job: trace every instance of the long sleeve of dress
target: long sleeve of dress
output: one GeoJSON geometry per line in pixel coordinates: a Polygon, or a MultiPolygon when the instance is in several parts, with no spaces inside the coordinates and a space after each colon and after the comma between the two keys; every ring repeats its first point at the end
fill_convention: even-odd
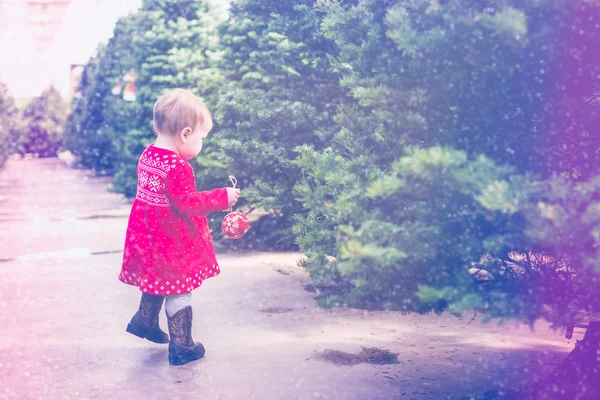
{"type": "Polygon", "coordinates": [[[191,167],[181,164],[170,171],[166,180],[166,193],[173,206],[181,213],[188,216],[197,215],[205,215],[214,212],[226,210],[228,206],[227,192],[226,188],[215,189],[210,191],[205,191],[197,192],[194,177],[191,167]]]}

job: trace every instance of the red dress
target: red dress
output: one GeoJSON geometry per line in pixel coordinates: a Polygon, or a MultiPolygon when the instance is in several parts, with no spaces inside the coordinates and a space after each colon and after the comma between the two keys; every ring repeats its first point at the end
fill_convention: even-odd
{"type": "Polygon", "coordinates": [[[150,145],[141,155],[137,168],[138,182],[137,194],[132,206],[128,224],[124,249],[122,270],[118,277],[122,282],[139,287],[141,291],[151,294],[165,296],[187,293],[201,285],[204,280],[220,273],[207,221],[206,214],[224,210],[228,207],[226,188],[202,192],[196,191],[193,169],[190,164],[171,151],[150,145]]]}

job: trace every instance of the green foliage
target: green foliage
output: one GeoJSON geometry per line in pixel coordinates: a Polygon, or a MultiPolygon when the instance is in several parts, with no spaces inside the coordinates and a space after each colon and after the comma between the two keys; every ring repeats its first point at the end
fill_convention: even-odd
{"type": "Polygon", "coordinates": [[[349,90],[354,101],[340,106],[334,121],[340,126],[328,149],[319,152],[306,147],[298,148],[303,175],[293,191],[306,208],[304,214],[296,216],[295,234],[306,259],[300,264],[309,270],[324,305],[348,305],[422,312],[448,310],[457,314],[474,308],[490,318],[516,318],[531,321],[543,316],[558,324],[573,319],[582,312],[598,312],[597,241],[598,235],[596,175],[600,175],[599,109],[597,99],[600,72],[597,54],[588,51],[597,36],[592,26],[600,21],[600,8],[587,2],[541,1],[530,3],[498,1],[470,2],[463,1],[437,2],[426,0],[389,2],[317,0],[316,5],[323,14],[321,32],[338,46],[338,54],[329,58],[342,86],[349,90]],[[556,219],[542,217],[544,212],[556,219]]]}
{"type": "MultiPolygon", "coordinates": [[[[323,168],[316,154],[304,149],[302,162],[311,177],[310,184],[302,183],[296,188],[299,195],[307,195],[307,186],[314,185],[313,201],[320,195],[319,204],[311,203],[308,220],[318,218],[328,222],[332,236],[327,249],[317,248],[306,253],[310,261],[304,264],[312,271],[324,268],[323,259],[318,257],[316,262],[310,257],[315,252],[327,251],[327,255],[335,260],[336,273],[331,275],[335,281],[325,282],[327,286],[349,284],[347,299],[337,299],[339,303],[408,311],[439,310],[443,304],[437,301],[422,302],[415,296],[419,285],[440,285],[450,281],[459,281],[467,266],[477,261],[492,245],[486,246],[485,238],[495,242],[503,239],[493,215],[480,204],[479,197],[489,186],[510,176],[510,169],[499,167],[483,156],[469,161],[465,153],[447,148],[436,147],[428,149],[410,149],[405,156],[397,160],[389,172],[373,168],[366,173],[362,168],[366,161],[362,159],[355,163],[337,159],[336,168],[323,168]],[[324,191],[317,181],[326,182],[330,189],[324,191]]],[[[311,247],[312,231],[308,230],[298,237],[302,248],[311,247]]],[[[336,157],[330,151],[325,153],[325,159],[332,160],[336,157]]],[[[297,233],[307,221],[300,219],[301,224],[297,228],[297,233]]],[[[473,285],[468,279],[463,283],[469,288],[473,285]]]]}
{"type": "MultiPolygon", "coordinates": [[[[186,1],[168,2],[147,0],[139,12],[121,21],[106,49],[87,65],[90,87],[86,90],[86,79],[82,79],[82,97],[74,103],[75,112],[69,127],[73,151],[77,153],[85,166],[115,174],[114,189],[128,195],[135,195],[135,167],[139,153],[153,138],[151,131],[152,105],[162,90],[178,86],[190,89],[203,97],[215,116],[215,128],[207,141],[201,156],[194,160],[198,187],[207,188],[227,185],[227,175],[235,175],[245,191],[240,207],[264,209],[270,211],[255,224],[245,243],[252,243],[259,239],[263,246],[293,247],[293,215],[303,208],[292,194],[292,188],[301,175],[300,167],[292,162],[298,155],[292,150],[299,145],[309,144],[318,149],[324,148],[336,129],[331,118],[338,104],[346,95],[344,89],[339,87],[336,75],[329,71],[328,54],[335,54],[333,43],[318,34],[320,18],[310,2],[280,2],[248,1],[233,5],[226,22],[204,1],[186,1]],[[131,105],[109,93],[119,76],[131,68],[136,72],[137,100],[131,105]]],[[[212,225],[218,236],[219,214],[212,219],[212,225]]]]}
{"type": "Polygon", "coordinates": [[[66,132],[63,147],[78,157],[80,166],[93,169],[100,174],[114,174],[117,170],[116,163],[122,153],[128,150],[123,144],[128,131],[136,127],[136,116],[140,106],[123,100],[120,93],[116,95],[112,93],[113,87],[123,85],[123,76],[135,67],[132,51],[131,38],[137,26],[135,17],[130,17],[119,21],[116,25],[113,36],[106,47],[99,47],[97,55],[88,62],[83,72],[77,93],[72,102],[72,111],[66,125],[66,132]]]}
{"type": "Polygon", "coordinates": [[[65,120],[67,115],[67,108],[60,94],[54,87],[50,87],[39,96],[33,99],[23,111],[23,128],[18,137],[16,145],[19,153],[35,153],[42,157],[49,157],[56,156],[58,150],[61,144],[65,120]]]}
{"type": "Polygon", "coordinates": [[[8,156],[12,154],[15,149],[14,143],[16,135],[18,119],[18,110],[16,106],[14,98],[9,94],[7,86],[2,82],[0,80],[0,168],[3,166],[8,156]]]}
{"type": "Polygon", "coordinates": [[[530,209],[527,215],[529,222],[525,235],[535,244],[534,249],[542,255],[528,260],[525,264],[527,276],[522,282],[535,297],[526,299],[527,303],[550,304],[554,306],[543,313],[550,321],[570,322],[584,314],[600,314],[600,305],[598,301],[600,297],[600,174],[586,181],[578,182],[562,177],[557,177],[545,182],[543,194],[530,209]]]}
{"type": "MultiPolygon", "coordinates": [[[[333,43],[320,34],[320,18],[310,1],[276,1],[250,0],[232,3],[228,20],[220,28],[221,45],[224,55],[218,66],[225,76],[226,85],[220,89],[213,113],[218,126],[207,145],[216,147],[221,160],[223,175],[235,175],[243,189],[239,205],[271,211],[254,224],[244,243],[260,242],[271,247],[293,248],[294,239],[290,229],[295,222],[292,216],[302,211],[302,206],[294,196],[292,189],[301,176],[301,168],[294,161],[299,155],[293,150],[300,145],[309,145],[317,149],[323,149],[335,131],[335,125],[332,118],[338,104],[347,97],[345,90],[338,85],[338,76],[330,71],[327,55],[337,53],[333,43]]],[[[215,169],[200,170],[199,178],[208,183],[215,169]]],[[[212,226],[218,227],[220,216],[216,216],[212,226]]]]}
{"type": "Polygon", "coordinates": [[[600,55],[589,51],[597,39],[598,7],[584,1],[541,1],[525,3],[518,1],[490,0],[475,3],[468,1],[433,2],[429,0],[384,2],[360,1],[354,7],[332,0],[318,0],[317,5],[324,13],[322,28],[325,36],[334,40],[339,48],[339,56],[331,59],[332,65],[342,77],[340,83],[351,91],[359,106],[337,116],[343,130],[337,135],[341,141],[359,141],[363,146],[355,146],[355,151],[374,153],[382,163],[391,163],[398,155],[398,147],[405,145],[447,145],[463,149],[470,154],[484,154],[499,162],[514,165],[522,172],[534,170],[547,176],[556,171],[567,171],[588,178],[600,162],[599,141],[592,129],[600,122],[597,100],[600,55]]]}
{"type": "MultiPolygon", "coordinates": [[[[298,245],[307,258],[300,263],[309,271],[324,306],[345,305],[423,312],[448,310],[457,314],[474,308],[490,318],[534,320],[543,316],[558,324],[574,319],[582,312],[598,312],[599,219],[598,182],[600,159],[600,52],[595,51],[600,4],[584,0],[492,1],[373,0],[249,0],[233,2],[225,20],[203,0],[145,0],[140,11],[120,21],[109,44],[88,64],[67,130],[68,146],[76,151],[85,165],[115,174],[115,191],[135,195],[135,168],[140,151],[155,138],[151,132],[152,104],[163,89],[182,86],[202,96],[214,114],[215,126],[195,164],[198,188],[226,186],[228,175],[235,175],[243,192],[239,209],[267,211],[239,244],[289,248],[298,245]],[[111,94],[111,89],[130,68],[137,72],[137,100],[131,103],[111,94]]],[[[222,214],[210,216],[216,239],[222,214]]]]}
{"type": "Polygon", "coordinates": [[[155,137],[152,128],[152,105],[163,90],[175,87],[184,87],[203,95],[219,86],[219,72],[208,64],[219,58],[214,32],[219,21],[207,2],[184,0],[166,1],[144,1],[141,11],[121,19],[117,24],[113,36],[106,47],[99,49],[98,55],[89,61],[84,71],[79,89],[81,96],[73,101],[73,113],[67,124],[67,139],[64,146],[78,156],[82,165],[100,173],[115,175],[114,190],[133,197],[136,191],[136,167],[139,154],[155,137]],[[132,102],[124,100],[121,92],[112,93],[113,87],[125,85],[123,78],[130,70],[136,74],[136,100],[132,102]]]}

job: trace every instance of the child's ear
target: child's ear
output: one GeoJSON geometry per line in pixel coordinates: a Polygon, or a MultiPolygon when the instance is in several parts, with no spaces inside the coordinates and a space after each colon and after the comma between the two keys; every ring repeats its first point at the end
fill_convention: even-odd
{"type": "Polygon", "coordinates": [[[192,129],[188,127],[186,127],[180,132],[179,139],[183,142],[187,141],[187,137],[192,131],[192,129]]]}

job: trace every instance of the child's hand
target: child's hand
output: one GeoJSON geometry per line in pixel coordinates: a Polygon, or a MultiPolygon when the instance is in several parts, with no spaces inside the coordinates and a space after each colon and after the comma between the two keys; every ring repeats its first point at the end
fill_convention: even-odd
{"type": "Polygon", "coordinates": [[[228,206],[231,207],[235,205],[237,201],[240,194],[240,189],[232,188],[227,188],[228,202],[228,206]]]}

